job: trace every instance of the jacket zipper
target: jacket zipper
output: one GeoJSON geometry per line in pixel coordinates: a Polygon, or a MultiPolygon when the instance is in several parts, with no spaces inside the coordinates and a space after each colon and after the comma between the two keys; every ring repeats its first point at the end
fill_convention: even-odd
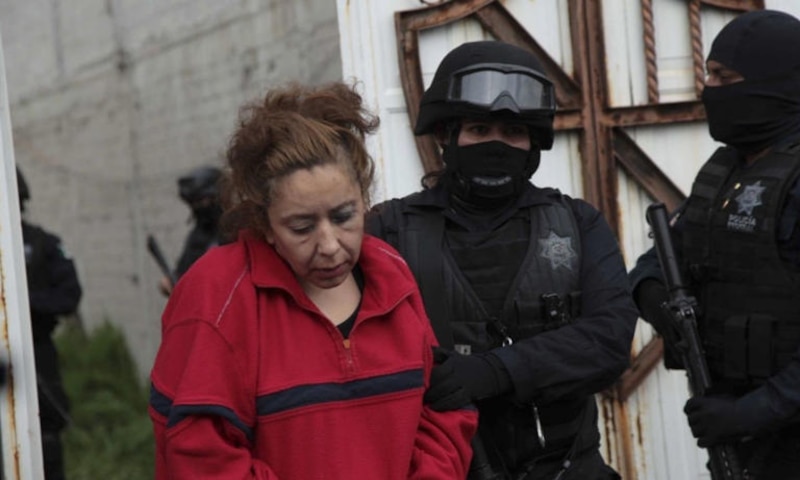
{"type": "Polygon", "coordinates": [[[345,353],[347,370],[351,374],[355,372],[355,368],[351,348],[351,343],[349,338],[344,338],[342,343],[343,343],[345,353]]]}

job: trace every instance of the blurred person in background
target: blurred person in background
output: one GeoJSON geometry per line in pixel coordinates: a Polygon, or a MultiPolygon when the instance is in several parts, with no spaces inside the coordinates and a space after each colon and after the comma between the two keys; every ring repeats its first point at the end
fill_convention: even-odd
{"type": "MultiPolygon", "coordinates": [[[[177,281],[189,268],[200,257],[209,249],[220,244],[220,240],[218,224],[222,213],[219,197],[219,181],[221,177],[221,169],[210,166],[202,166],[192,170],[177,180],[179,196],[191,210],[191,219],[194,224],[185,241],[184,246],[173,273],[173,278],[177,281]]],[[[171,279],[164,275],[160,282],[160,290],[166,295],[170,294],[174,286],[171,279]]]]}
{"type": "Polygon", "coordinates": [[[58,354],[52,336],[61,316],[75,314],[82,295],[82,290],[73,261],[65,251],[59,237],[27,221],[24,216],[26,203],[31,197],[29,188],[21,171],[17,167],[17,177],[20,206],[23,214],[22,229],[36,371],[45,476],[46,480],[60,480],[65,478],[64,472],[61,433],[69,422],[69,408],[68,399],[62,384],[58,354]]]}

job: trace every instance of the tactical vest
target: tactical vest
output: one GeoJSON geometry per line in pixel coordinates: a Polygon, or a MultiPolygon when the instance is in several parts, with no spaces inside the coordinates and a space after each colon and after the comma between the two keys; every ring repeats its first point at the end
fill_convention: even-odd
{"type": "Polygon", "coordinates": [[[800,174],[800,144],[772,151],[748,168],[740,168],[741,162],[734,150],[727,148],[719,149],[701,169],[692,188],[685,213],[683,240],[684,266],[696,286],[702,313],[698,326],[704,345],[712,378],[726,386],[748,388],[757,385],[786,365],[800,344],[800,274],[789,269],[779,256],[777,240],[778,228],[786,196],[800,174]]]}
{"type": "MultiPolygon", "coordinates": [[[[564,325],[580,313],[580,282],[581,250],[579,229],[571,208],[563,199],[527,208],[530,229],[527,252],[506,298],[502,319],[490,319],[474,290],[461,273],[444,241],[445,219],[440,208],[409,204],[401,200],[392,200],[382,212],[383,237],[400,251],[412,270],[420,287],[427,312],[440,343],[466,354],[485,351],[501,345],[506,337],[518,341],[564,325]]],[[[579,448],[591,446],[598,441],[596,425],[597,417],[596,405],[593,398],[581,398],[537,407],[547,446],[542,448],[537,439],[533,405],[519,405],[505,398],[489,399],[479,405],[482,419],[481,435],[491,437],[493,445],[488,449],[499,453],[505,465],[513,469],[534,458],[552,452],[563,452],[571,447],[577,435],[582,434],[579,448]]]]}

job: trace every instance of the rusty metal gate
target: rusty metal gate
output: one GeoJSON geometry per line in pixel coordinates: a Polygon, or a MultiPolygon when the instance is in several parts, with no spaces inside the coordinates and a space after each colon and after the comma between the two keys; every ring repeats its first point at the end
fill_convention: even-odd
{"type": "MultiPolygon", "coordinates": [[[[493,38],[519,45],[537,54],[556,87],[558,110],[556,115],[557,145],[552,152],[544,152],[541,170],[546,170],[545,159],[559,154],[574,158],[571,166],[554,166],[568,172],[544,182],[580,196],[600,209],[619,238],[629,264],[650,245],[643,219],[644,207],[655,199],[675,208],[684,198],[694,174],[716,145],[707,136],[700,97],[704,76],[704,61],[711,39],[724,24],[742,11],[775,7],[800,15],[800,2],[752,0],[508,0],[394,1],[383,7],[368,0],[339,0],[339,17],[345,78],[354,77],[365,85],[365,97],[382,117],[382,132],[370,144],[383,182],[376,195],[378,199],[406,194],[419,188],[419,174],[440,168],[439,150],[431,137],[413,137],[409,132],[417,117],[419,100],[437,62],[451,48],[462,41],[493,38]],[[631,60],[620,59],[621,49],[631,60]]],[[[704,452],[696,448],[680,409],[687,395],[684,374],[666,372],[660,364],[664,346],[651,329],[640,322],[629,368],[613,388],[598,396],[606,457],[626,479],[708,478],[704,452]]]]}

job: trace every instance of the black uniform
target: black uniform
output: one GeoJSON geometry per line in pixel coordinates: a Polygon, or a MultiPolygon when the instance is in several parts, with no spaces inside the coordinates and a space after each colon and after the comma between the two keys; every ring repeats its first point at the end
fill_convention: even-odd
{"type": "Polygon", "coordinates": [[[174,271],[174,278],[179,279],[190,267],[199,258],[209,249],[220,244],[220,233],[218,223],[222,213],[219,197],[219,182],[222,176],[221,170],[211,166],[202,166],[193,169],[177,181],[179,197],[190,207],[195,225],[187,237],[174,271]]]}
{"type": "MultiPolygon", "coordinates": [[[[756,478],[773,479],[791,478],[800,468],[800,400],[800,181],[800,143],[789,142],[778,147],[751,167],[745,167],[740,153],[729,147],[717,151],[698,176],[689,199],[681,209],[672,229],[673,241],[701,307],[699,327],[714,385],[713,394],[736,397],[737,416],[729,422],[730,432],[749,470],[756,478]],[[735,441],[745,436],[753,437],[742,443],[735,441]]],[[[630,275],[644,317],[663,331],[656,303],[665,296],[643,294],[653,280],[661,281],[661,272],[656,253],[651,249],[638,260],[630,275]]],[[[668,366],[680,367],[678,359],[668,358],[668,366]]]]}
{"type": "Polygon", "coordinates": [[[35,356],[45,472],[45,477],[49,480],[64,478],[60,433],[68,421],[68,400],[62,385],[57,352],[51,336],[60,315],[74,314],[79,303],[82,291],[73,262],[65,255],[58,237],[24,221],[22,225],[31,316],[34,352],[35,356]]]}
{"type": "Polygon", "coordinates": [[[461,44],[443,58],[428,89],[423,94],[414,131],[417,135],[434,134],[441,147],[445,169],[438,173],[435,187],[379,206],[368,219],[367,230],[395,245],[409,264],[419,284],[427,312],[440,344],[425,401],[435,410],[456,408],[466,400],[477,402],[480,413],[479,433],[473,443],[474,455],[468,479],[595,480],[619,478],[600,456],[595,393],[609,387],[628,365],[631,342],[637,317],[618,244],[601,214],[585,202],[569,198],[556,190],[531,186],[530,179],[539,166],[541,150],[551,149],[554,140],[555,90],[536,57],[523,48],[494,40],[461,44]]]}
{"type": "MultiPolygon", "coordinates": [[[[752,479],[796,479],[800,470],[800,282],[800,78],[800,58],[796,46],[800,39],[800,21],[784,13],[765,10],[743,14],[726,26],[715,39],[708,57],[741,75],[743,80],[706,87],[703,94],[712,137],[728,146],[718,149],[698,173],[688,200],[679,210],[671,230],[685,276],[699,303],[698,328],[714,386],[707,396],[689,399],[685,408],[690,426],[701,447],[730,442],[738,451],[752,479]]],[[[657,257],[652,249],[641,257],[630,275],[638,305],[644,317],[668,338],[672,334],[659,306],[666,296],[657,257]]],[[[668,367],[682,366],[671,354],[665,358],[668,367]]]]}
{"type": "Polygon", "coordinates": [[[178,279],[188,270],[190,266],[206,252],[211,247],[219,245],[219,233],[216,223],[197,223],[187,237],[181,254],[177,262],[175,270],[175,278],[178,279]]]}
{"type": "Polygon", "coordinates": [[[377,206],[368,218],[367,231],[392,243],[403,254],[420,284],[428,313],[442,345],[452,343],[457,351],[475,356],[489,351],[511,379],[508,393],[479,401],[480,434],[495,470],[518,474],[530,470],[529,479],[552,479],[568,456],[573,464],[562,479],[595,479],[616,478],[616,473],[604,465],[598,450],[597,408],[592,395],[610,386],[626,368],[637,315],[629,291],[625,268],[616,240],[601,214],[584,201],[569,198],[552,189],[541,189],[528,185],[516,204],[499,223],[479,225],[451,208],[447,192],[442,186],[377,206]],[[534,407],[537,411],[545,442],[540,442],[534,407]],[[514,344],[502,346],[508,336],[514,344]]]}

